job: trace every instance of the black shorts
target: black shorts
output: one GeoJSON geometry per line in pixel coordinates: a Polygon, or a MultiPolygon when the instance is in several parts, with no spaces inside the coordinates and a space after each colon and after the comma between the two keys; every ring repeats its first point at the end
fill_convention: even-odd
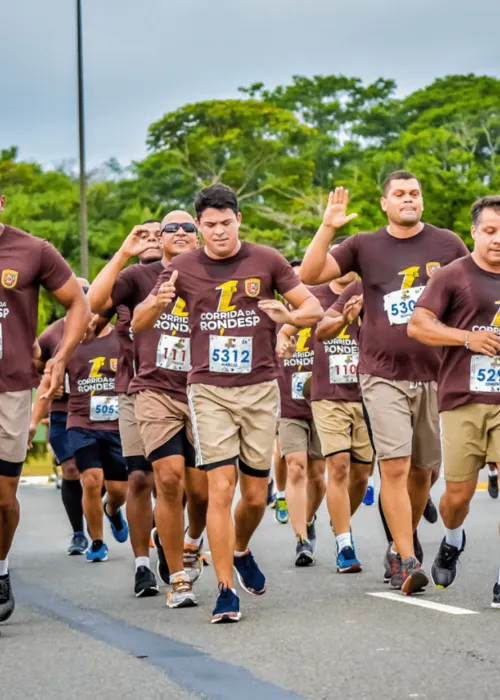
{"type": "Polygon", "coordinates": [[[127,466],[128,473],[129,475],[135,472],[140,471],[147,473],[152,473],[153,471],[152,465],[150,461],[141,455],[139,456],[129,456],[124,458],[127,466]]]}
{"type": "Polygon", "coordinates": [[[196,462],[194,449],[187,437],[186,427],[183,427],[166,443],[153,451],[147,458],[150,462],[154,462],[163,458],[173,456],[183,456],[185,460],[185,467],[195,467],[196,462]]]}
{"type": "Polygon", "coordinates": [[[81,428],[70,428],[68,432],[69,441],[74,453],[75,463],[80,473],[92,468],[103,469],[105,481],[128,481],[128,476],[126,463],[122,453],[119,431],[109,430],[93,430],[81,428]]]}
{"type": "Polygon", "coordinates": [[[57,464],[59,465],[72,458],[74,454],[68,438],[67,427],[67,413],[58,411],[50,412],[49,441],[51,447],[54,453],[57,464]]]}
{"type": "Polygon", "coordinates": [[[19,478],[22,472],[24,462],[18,462],[16,463],[7,461],[7,460],[0,459],[0,477],[19,478]]]}

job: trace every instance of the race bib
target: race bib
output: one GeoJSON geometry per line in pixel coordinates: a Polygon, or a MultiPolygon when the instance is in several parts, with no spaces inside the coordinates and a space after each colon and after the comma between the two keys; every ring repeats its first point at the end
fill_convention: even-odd
{"type": "Polygon", "coordinates": [[[190,338],[182,338],[165,334],[162,334],[159,341],[157,351],[157,357],[156,361],[157,367],[168,370],[172,370],[182,372],[188,372],[191,368],[190,338]]]}
{"type": "Polygon", "coordinates": [[[388,294],[384,295],[384,309],[387,315],[390,325],[403,324],[407,324],[412,316],[417,301],[425,288],[424,286],[419,286],[401,290],[397,290],[388,294]]]}
{"type": "Polygon", "coordinates": [[[357,369],[359,354],[336,354],[329,356],[329,375],[331,384],[345,384],[358,383],[357,369]]]}
{"type": "Polygon", "coordinates": [[[304,400],[303,390],[306,382],[311,376],[313,372],[297,372],[292,375],[292,399],[299,400],[304,400]]]}
{"type": "Polygon", "coordinates": [[[471,392],[493,393],[500,392],[500,356],[490,357],[480,354],[471,356],[470,385],[471,392]]]}
{"type": "Polygon", "coordinates": [[[252,364],[252,337],[233,337],[216,335],[211,335],[209,347],[209,368],[211,372],[230,373],[240,373],[245,374],[251,372],[252,364]]]}
{"type": "Polygon", "coordinates": [[[70,392],[70,386],[69,375],[66,371],[64,378],[64,392],[65,394],[69,394],[70,392]]]}
{"type": "Polygon", "coordinates": [[[118,419],[119,413],[118,396],[102,397],[104,396],[91,396],[90,413],[90,420],[97,422],[113,421],[118,419]]]}

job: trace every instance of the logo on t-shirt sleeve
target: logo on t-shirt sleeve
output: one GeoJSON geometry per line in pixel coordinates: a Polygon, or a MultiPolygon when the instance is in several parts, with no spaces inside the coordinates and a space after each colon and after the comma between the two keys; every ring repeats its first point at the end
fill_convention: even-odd
{"type": "Polygon", "coordinates": [[[427,276],[430,278],[434,272],[436,272],[439,268],[440,270],[441,264],[438,262],[429,262],[426,264],[426,268],[427,276]]]}
{"type": "Polygon", "coordinates": [[[16,286],[18,279],[18,271],[13,270],[9,269],[3,269],[1,277],[1,283],[4,288],[8,289],[12,289],[16,286]]]}
{"type": "Polygon", "coordinates": [[[251,278],[246,280],[245,281],[245,292],[247,296],[252,297],[258,297],[260,290],[260,278],[251,278]]]}

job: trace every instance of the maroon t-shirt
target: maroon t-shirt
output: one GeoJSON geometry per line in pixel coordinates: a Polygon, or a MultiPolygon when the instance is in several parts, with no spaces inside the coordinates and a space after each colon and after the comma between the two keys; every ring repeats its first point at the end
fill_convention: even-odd
{"type": "Polygon", "coordinates": [[[342,275],[354,270],[362,277],[364,296],[363,332],[360,337],[360,350],[359,373],[377,376],[388,379],[415,381],[436,380],[439,366],[439,353],[436,349],[427,347],[407,336],[407,325],[419,297],[433,272],[468,254],[466,246],[457,235],[450,231],[425,224],[421,232],[409,239],[399,239],[390,235],[385,227],[375,232],[356,234],[329,252],[339,264],[342,275]]]}
{"type": "Polygon", "coordinates": [[[287,419],[310,420],[312,415],[309,403],[305,399],[303,393],[304,384],[311,375],[314,362],[313,333],[311,328],[303,328],[298,331],[296,351],[292,357],[288,359],[278,358],[281,372],[278,378],[280,393],[281,417],[287,419]]]}
{"type": "MultiPolygon", "coordinates": [[[[479,267],[470,255],[455,262],[434,276],[416,306],[430,310],[447,326],[468,331],[489,330],[500,335],[500,274],[488,272],[479,267]]],[[[440,411],[451,410],[460,406],[473,403],[500,405],[500,355],[493,358],[471,352],[464,347],[444,347],[443,360],[440,367],[438,381],[438,398],[440,411]]]]}
{"type": "Polygon", "coordinates": [[[60,288],[70,279],[72,272],[68,264],[50,243],[10,226],[5,226],[0,235],[0,392],[20,391],[34,388],[40,383],[33,359],[33,345],[36,340],[39,292],[40,285],[51,292],[60,288]]]}
{"type": "Polygon", "coordinates": [[[275,292],[284,295],[300,284],[291,266],[281,254],[266,246],[242,241],[240,250],[232,257],[222,260],[215,260],[209,257],[202,248],[178,257],[162,272],[153,293],[157,293],[159,286],[169,279],[174,270],[178,270],[176,292],[186,303],[190,315],[191,339],[191,360],[192,368],[188,375],[188,384],[202,383],[218,386],[244,386],[272,380],[281,374],[275,352],[276,324],[258,306],[258,301],[265,299],[275,299],[275,292]]]}
{"type": "Polygon", "coordinates": [[[75,350],[67,366],[70,386],[68,428],[82,428],[96,430],[118,430],[118,399],[115,389],[115,379],[119,350],[119,341],[115,330],[112,326],[110,331],[107,335],[96,338],[88,342],[82,342],[75,350]]]}
{"type": "MultiPolygon", "coordinates": [[[[46,364],[55,354],[56,350],[62,339],[65,326],[65,319],[61,318],[56,321],[47,327],[39,337],[38,341],[41,351],[41,360],[46,364]]],[[[68,394],[67,392],[69,379],[66,371],[64,384],[65,392],[61,399],[56,399],[51,402],[49,412],[68,412],[68,394]]]]}
{"type": "MultiPolygon", "coordinates": [[[[315,360],[311,383],[311,401],[327,400],[334,401],[348,401],[352,402],[361,401],[357,371],[359,353],[358,349],[359,323],[357,321],[344,327],[337,338],[326,341],[320,341],[314,336],[314,354],[315,360]]],[[[325,311],[332,307],[339,313],[343,313],[343,304],[339,310],[336,305],[341,296],[333,292],[328,283],[316,287],[312,290],[320,302],[325,311]]],[[[362,288],[360,282],[355,282],[346,287],[352,289],[349,298],[355,294],[363,293],[355,290],[362,288]]]]}

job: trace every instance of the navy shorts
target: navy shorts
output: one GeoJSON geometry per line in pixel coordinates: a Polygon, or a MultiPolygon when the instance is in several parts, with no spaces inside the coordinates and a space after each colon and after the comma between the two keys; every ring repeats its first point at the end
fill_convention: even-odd
{"type": "Polygon", "coordinates": [[[58,411],[50,412],[49,438],[49,442],[55,456],[58,466],[70,459],[74,456],[74,451],[71,446],[69,441],[67,429],[67,413],[58,411]]]}
{"type": "Polygon", "coordinates": [[[126,463],[122,453],[119,431],[109,430],[95,430],[80,428],[70,428],[68,432],[69,441],[74,453],[76,465],[80,473],[92,468],[98,468],[103,470],[105,480],[114,481],[128,481],[128,476],[126,463]]]}

